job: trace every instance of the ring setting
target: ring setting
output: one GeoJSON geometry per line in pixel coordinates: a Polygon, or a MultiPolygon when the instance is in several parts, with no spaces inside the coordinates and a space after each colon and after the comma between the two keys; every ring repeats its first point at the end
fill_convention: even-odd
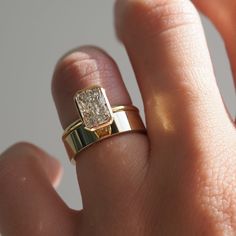
{"type": "Polygon", "coordinates": [[[78,119],[66,128],[63,134],[62,139],[69,157],[72,163],[75,163],[78,153],[85,149],[89,147],[93,144],[106,138],[123,133],[132,132],[140,132],[145,133],[146,131],[145,127],[139,114],[139,110],[135,107],[131,105],[129,106],[111,106],[108,99],[106,95],[105,89],[99,86],[95,85],[90,87],[80,90],[74,95],[74,102],[78,111],[78,119]]]}
{"type": "Polygon", "coordinates": [[[107,135],[111,133],[109,128],[113,121],[113,112],[108,100],[104,89],[98,86],[94,86],[89,88],[78,91],[75,95],[74,98],[79,114],[85,126],[85,128],[89,131],[94,131],[100,138],[100,135],[105,135],[107,130],[107,135]]]}

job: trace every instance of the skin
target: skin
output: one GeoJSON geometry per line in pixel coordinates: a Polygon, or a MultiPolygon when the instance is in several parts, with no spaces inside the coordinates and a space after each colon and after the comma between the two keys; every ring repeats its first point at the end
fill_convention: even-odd
{"type": "MultiPolygon", "coordinates": [[[[192,3],[187,0],[117,0],[115,10],[115,15],[117,35],[126,48],[136,75],[144,103],[147,128],[147,135],[135,133],[122,135],[108,139],[96,144],[79,154],[76,167],[83,203],[83,210],[79,211],[69,209],[53,188],[58,182],[61,174],[61,166],[54,158],[31,144],[19,143],[11,147],[0,156],[0,230],[4,236],[46,235],[113,236],[200,235],[236,235],[236,135],[234,122],[226,110],[218,89],[204,35],[197,11],[193,4],[201,11],[210,18],[224,38],[233,73],[236,78],[236,54],[235,33],[236,21],[235,17],[236,5],[235,0],[196,0],[192,3]]],[[[77,118],[76,110],[71,98],[77,90],[96,83],[104,87],[112,105],[132,104],[115,62],[102,50],[92,47],[82,47],[64,56],[57,64],[52,82],[52,92],[63,129],[77,118]]]]}

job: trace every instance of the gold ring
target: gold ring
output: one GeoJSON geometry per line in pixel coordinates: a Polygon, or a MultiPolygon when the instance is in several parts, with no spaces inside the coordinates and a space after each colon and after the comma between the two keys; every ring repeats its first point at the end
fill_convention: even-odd
{"type": "Polygon", "coordinates": [[[97,86],[93,86],[85,89],[80,90],[75,94],[74,99],[79,115],[78,119],[66,128],[63,134],[62,138],[69,157],[72,162],[75,163],[75,159],[77,154],[86,148],[99,141],[112,136],[117,135],[121,133],[132,132],[147,132],[139,114],[139,110],[133,106],[119,106],[111,107],[106,95],[104,88],[97,86]]]}

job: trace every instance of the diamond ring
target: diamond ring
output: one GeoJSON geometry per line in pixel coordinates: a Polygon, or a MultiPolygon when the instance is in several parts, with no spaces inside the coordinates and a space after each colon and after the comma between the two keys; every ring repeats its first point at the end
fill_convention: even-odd
{"type": "Polygon", "coordinates": [[[83,150],[89,147],[93,144],[106,138],[116,135],[127,132],[146,132],[146,130],[139,114],[139,110],[133,106],[119,106],[111,107],[105,92],[104,88],[97,86],[91,86],[93,87],[86,88],[77,92],[74,97],[74,101],[77,108],[79,117],[76,121],[66,128],[62,137],[63,141],[69,157],[74,164],[77,154],[83,150]]]}

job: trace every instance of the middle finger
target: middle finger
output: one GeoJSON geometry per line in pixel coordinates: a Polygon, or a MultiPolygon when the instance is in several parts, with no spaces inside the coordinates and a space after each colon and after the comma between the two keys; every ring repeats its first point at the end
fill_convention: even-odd
{"type": "Polygon", "coordinates": [[[205,38],[199,16],[196,10],[190,1],[186,0],[152,0],[148,1],[134,0],[118,0],[116,7],[116,20],[118,35],[124,43],[132,62],[143,97],[147,123],[148,132],[153,149],[165,149],[171,145],[170,140],[174,141],[173,136],[178,138],[179,142],[189,140],[189,136],[197,130],[207,129],[209,122],[212,125],[222,125],[229,121],[216,82],[205,38]]]}

